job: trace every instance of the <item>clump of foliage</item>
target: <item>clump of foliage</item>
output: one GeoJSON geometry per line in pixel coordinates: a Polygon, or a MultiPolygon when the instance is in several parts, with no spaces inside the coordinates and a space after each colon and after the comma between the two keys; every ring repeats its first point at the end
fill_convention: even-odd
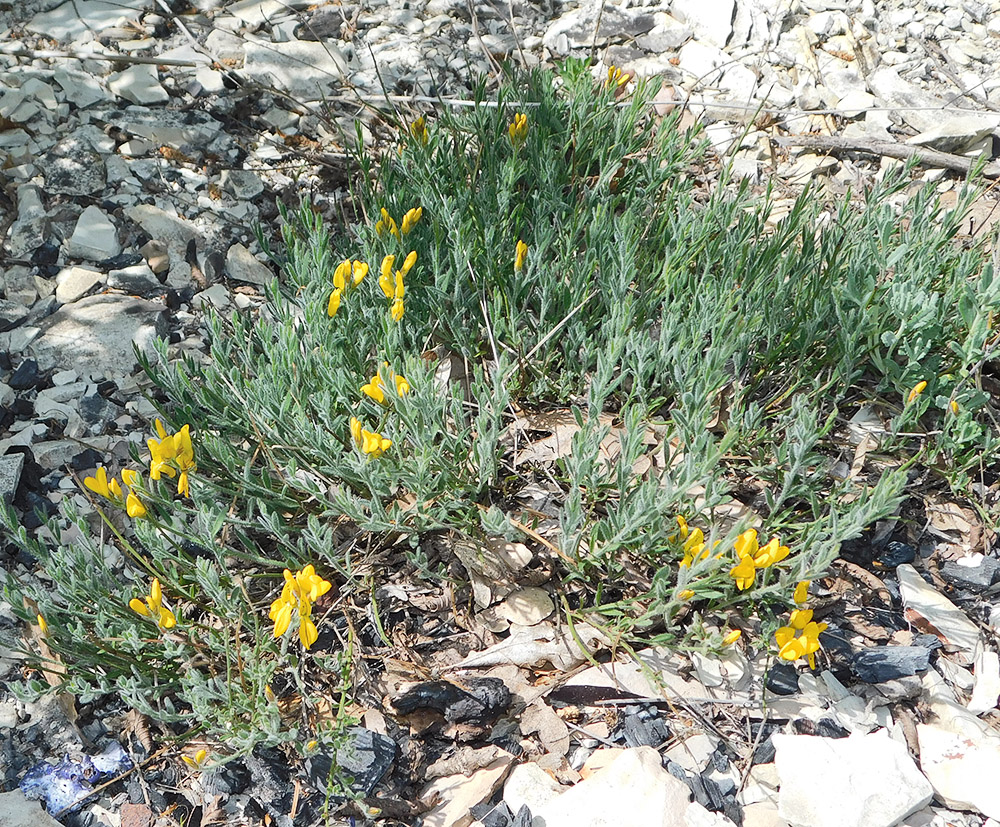
{"type": "Polygon", "coordinates": [[[353,221],[331,230],[307,204],[285,217],[276,241],[262,228],[260,237],[282,268],[259,313],[208,314],[209,358],[169,361],[166,344],[143,367],[165,396],[164,425],[149,443],[149,481],[122,471],[129,494],[100,470],[89,487],[114,507],[97,535],[68,506],[64,523],[80,527],[70,539],[53,523],[51,544],[34,543],[6,509],[5,526],[39,561],[47,578],[44,590],[6,583],[7,599],[37,625],[66,675],[59,688],[86,698],[112,691],[157,720],[190,724],[233,750],[324,736],[321,721],[343,721],[353,634],[323,606],[333,595],[366,594],[382,575],[365,553],[402,540],[429,576],[426,538],[445,532],[474,540],[528,538],[538,554],[552,554],[577,613],[629,635],[681,647],[733,644],[738,634],[707,633],[698,618],[734,607],[777,613],[799,604],[775,639],[761,640],[788,660],[813,659],[821,630],[804,607],[805,585],[833,561],[842,542],[896,509],[904,493],[908,463],[931,463],[961,492],[974,469],[995,463],[998,444],[978,377],[991,360],[1000,281],[982,249],[954,244],[964,206],[945,213],[926,189],[898,208],[893,198],[909,184],[904,171],[855,200],[827,206],[806,189],[782,219],[770,221],[775,199],[723,181],[708,192],[698,184],[706,145],[678,116],[654,117],[650,83],[594,76],[585,63],[568,62],[557,75],[536,71],[508,80],[490,102],[481,89],[473,108],[415,120],[397,114],[398,139],[380,155],[359,150],[353,221]],[[885,424],[878,451],[890,459],[863,478],[833,476],[845,421],[864,404],[877,409],[885,424]],[[525,416],[556,410],[573,423],[570,445],[552,462],[516,462],[525,416]],[[517,494],[538,482],[547,486],[557,516],[543,539],[517,494]],[[734,493],[745,478],[757,481],[759,525],[732,518],[734,493]],[[281,714],[274,687],[302,696],[297,718],[281,714]],[[332,714],[319,696],[332,690],[340,705],[332,714]]]}

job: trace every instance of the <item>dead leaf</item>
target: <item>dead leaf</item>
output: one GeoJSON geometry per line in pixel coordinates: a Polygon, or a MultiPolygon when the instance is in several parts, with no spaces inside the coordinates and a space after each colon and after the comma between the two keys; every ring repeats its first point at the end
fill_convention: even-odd
{"type": "Polygon", "coordinates": [[[525,709],[520,718],[519,723],[522,734],[526,736],[537,733],[540,740],[548,753],[564,757],[568,751],[570,743],[569,729],[564,721],[543,700],[539,699],[525,709]]]}
{"type": "MultiPolygon", "coordinates": [[[[558,670],[567,671],[587,660],[568,628],[557,629],[551,626],[536,626],[525,629],[520,627],[506,639],[480,652],[472,653],[451,669],[463,669],[485,667],[503,664],[512,664],[526,668],[539,667],[550,664],[558,670]]],[[[574,629],[591,654],[610,645],[610,641],[602,632],[587,624],[577,623],[574,629]]]]}
{"type": "Polygon", "coordinates": [[[507,597],[499,607],[500,612],[509,622],[524,626],[531,626],[536,625],[551,615],[555,608],[554,604],[548,593],[543,589],[535,587],[529,587],[514,592],[507,597]]]}

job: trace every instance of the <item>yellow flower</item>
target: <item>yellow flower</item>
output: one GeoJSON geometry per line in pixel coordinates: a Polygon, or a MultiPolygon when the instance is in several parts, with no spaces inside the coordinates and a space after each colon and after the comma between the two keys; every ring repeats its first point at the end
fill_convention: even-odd
{"type": "Polygon", "coordinates": [[[775,537],[764,547],[759,549],[757,554],[754,557],[754,563],[757,568],[767,568],[786,558],[790,552],[789,547],[780,545],[777,537],[775,537]]]}
{"type": "Polygon", "coordinates": [[[393,281],[392,276],[395,259],[395,255],[389,254],[382,259],[380,270],[379,285],[386,297],[391,300],[393,297],[393,281]]]}
{"type": "Polygon", "coordinates": [[[399,322],[403,316],[405,310],[403,301],[400,299],[395,299],[390,308],[390,314],[394,321],[399,322]]]}
{"type": "MultiPolygon", "coordinates": [[[[195,470],[194,454],[189,425],[185,425],[175,434],[169,436],[158,418],[155,423],[160,440],[149,438],[146,442],[150,452],[150,475],[153,480],[159,480],[164,473],[171,478],[176,476],[178,470],[185,472],[195,470]]],[[[188,486],[187,479],[185,475],[178,485],[178,493],[186,493],[188,486]]]]}
{"type": "MultiPolygon", "coordinates": [[[[797,638],[795,635],[797,628],[793,625],[781,627],[775,631],[775,637],[779,650],[778,654],[781,659],[791,662],[804,657],[808,660],[810,669],[815,669],[815,654],[821,647],[818,638],[821,633],[826,630],[828,624],[809,621],[801,629],[801,633],[797,638]]],[[[793,611],[793,620],[796,615],[793,611]]]]}
{"type": "Polygon", "coordinates": [[[382,381],[380,376],[376,375],[366,384],[360,387],[362,392],[380,404],[384,404],[385,398],[382,381]]]}
{"type": "Polygon", "coordinates": [[[731,569],[730,575],[736,582],[738,590],[742,591],[751,587],[754,584],[756,568],[752,557],[746,556],[741,558],[739,564],[731,569]]]}
{"type": "Polygon", "coordinates": [[[297,610],[299,617],[299,637],[305,648],[310,648],[318,638],[318,631],[311,617],[312,603],[331,589],[331,583],[316,575],[313,565],[309,564],[294,575],[288,568],[283,571],[285,582],[280,597],[272,603],[269,617],[275,623],[274,637],[279,638],[288,630],[292,616],[293,610],[297,610]]]}
{"type": "Polygon", "coordinates": [[[410,130],[411,134],[416,140],[422,144],[427,144],[428,140],[428,132],[426,126],[425,118],[420,116],[410,124],[410,130]]]}
{"type": "Polygon", "coordinates": [[[375,228],[377,235],[381,236],[388,232],[397,238],[400,237],[399,229],[397,224],[394,219],[390,216],[387,210],[384,207],[380,209],[381,217],[376,223],[375,228]]]}
{"type": "Polygon", "coordinates": [[[737,629],[731,631],[725,635],[722,641],[722,646],[729,646],[735,643],[741,636],[741,630],[737,629]]]}
{"type": "Polygon", "coordinates": [[[328,303],[327,313],[329,317],[335,317],[341,303],[342,291],[340,288],[335,288],[331,293],[328,303]]]}
{"type": "MultiPolygon", "coordinates": [[[[380,372],[371,378],[368,383],[361,387],[361,391],[380,404],[385,404],[385,395],[384,390],[386,386],[380,372]]],[[[406,378],[389,371],[395,385],[397,395],[400,396],[404,395],[412,389],[406,378]]],[[[388,361],[384,365],[388,370],[388,361]]]]}
{"type": "Polygon", "coordinates": [[[419,221],[422,216],[422,207],[415,207],[406,212],[403,217],[402,223],[400,227],[400,231],[402,235],[408,235],[419,221]]]}
{"type": "Polygon", "coordinates": [[[392,445],[392,441],[379,433],[362,430],[362,451],[366,454],[372,457],[379,457],[392,445]]]}
{"type": "Polygon", "coordinates": [[[801,605],[806,603],[808,599],[808,593],[809,581],[804,580],[799,582],[796,587],[793,596],[794,603],[801,605]]]}
{"type": "MultiPolygon", "coordinates": [[[[128,515],[133,518],[141,518],[147,516],[147,511],[145,507],[134,492],[130,491],[126,500],[126,510],[128,515]]],[[[186,473],[181,476],[186,479],[186,473]]]]}
{"type": "Polygon", "coordinates": [[[352,276],[353,286],[358,286],[365,277],[369,270],[369,266],[367,263],[359,261],[354,261],[352,265],[352,276]]]}
{"type": "Polygon", "coordinates": [[[352,436],[359,449],[362,444],[362,426],[360,421],[355,417],[351,417],[349,425],[352,436]]]}
{"type": "Polygon", "coordinates": [[[955,400],[951,400],[949,404],[950,409],[953,414],[957,416],[959,413],[959,403],[955,400]]]}
{"type": "MultiPolygon", "coordinates": [[[[417,260],[417,252],[414,250],[409,253],[405,259],[400,273],[404,276],[406,276],[415,264],[417,260]]],[[[401,283],[397,273],[397,285],[401,283]]],[[[400,293],[399,297],[402,297],[400,293]]]]}
{"type": "Polygon", "coordinates": [[[197,751],[193,757],[182,755],[182,760],[192,769],[197,771],[202,770],[205,766],[208,755],[207,751],[203,748],[197,751]]]}
{"type": "Polygon", "coordinates": [[[161,629],[173,628],[177,622],[173,613],[162,605],[162,593],[158,578],[152,580],[149,594],[142,600],[134,598],[129,603],[130,608],[137,613],[145,617],[149,617],[155,620],[161,629]]]}
{"type": "Polygon", "coordinates": [[[789,622],[789,626],[797,630],[803,630],[812,619],[813,614],[813,610],[809,609],[797,609],[791,612],[789,622]]]}
{"type": "Polygon", "coordinates": [[[516,246],[514,266],[515,271],[521,271],[523,268],[527,257],[528,247],[522,240],[518,240],[516,246]]]}
{"type": "MultiPolygon", "coordinates": [[[[689,529],[688,524],[685,518],[678,514],[675,518],[679,527],[679,533],[680,539],[684,539],[688,537],[689,529]]],[[[676,539],[676,535],[669,538],[672,542],[676,539]]]]}
{"type": "Polygon", "coordinates": [[[750,529],[739,535],[734,544],[734,549],[738,558],[752,557],[756,556],[758,550],[757,531],[754,529],[750,529]]]}
{"type": "Polygon", "coordinates": [[[620,87],[628,83],[631,77],[629,73],[623,71],[614,65],[610,65],[608,70],[607,77],[607,88],[620,87]]]}
{"type": "Polygon", "coordinates": [[[345,259],[339,264],[334,273],[333,278],[334,287],[338,290],[343,291],[346,286],[348,276],[352,274],[353,262],[349,259],[345,259]]]}
{"type": "Polygon", "coordinates": [[[911,403],[927,388],[927,381],[920,381],[910,391],[907,398],[907,404],[911,403]]]}
{"type": "Polygon", "coordinates": [[[122,493],[120,486],[117,481],[113,477],[109,482],[106,470],[103,466],[97,469],[94,477],[86,477],[84,480],[85,487],[103,497],[110,500],[120,502],[122,493]]]}
{"type": "Polygon", "coordinates": [[[683,545],[684,556],[680,565],[684,567],[688,567],[696,561],[707,558],[709,552],[704,541],[704,535],[700,528],[696,528],[690,531],[683,545]]]}
{"type": "Polygon", "coordinates": [[[188,497],[190,497],[190,493],[189,478],[186,470],[181,472],[178,479],[177,490],[178,495],[188,497]]]}
{"type": "Polygon", "coordinates": [[[37,624],[42,635],[48,635],[48,625],[43,616],[39,612],[36,617],[37,624]]]}
{"type": "Polygon", "coordinates": [[[513,122],[509,125],[508,130],[510,141],[513,147],[517,148],[525,142],[528,130],[527,115],[522,113],[515,114],[513,122]]]}
{"type": "Polygon", "coordinates": [[[685,589],[678,593],[678,599],[686,601],[694,597],[695,593],[692,589],[685,589]]]}

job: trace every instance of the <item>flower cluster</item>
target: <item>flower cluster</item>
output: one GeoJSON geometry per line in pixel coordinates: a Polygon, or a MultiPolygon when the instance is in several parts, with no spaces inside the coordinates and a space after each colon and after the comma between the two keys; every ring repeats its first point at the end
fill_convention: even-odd
{"type": "Polygon", "coordinates": [[[513,147],[517,148],[524,144],[526,140],[528,128],[527,116],[523,113],[516,113],[513,121],[509,124],[508,131],[510,141],[513,147]]]}
{"type": "Polygon", "coordinates": [[[700,528],[691,529],[684,517],[678,515],[676,518],[679,529],[678,535],[674,535],[671,539],[680,539],[683,543],[682,548],[684,555],[680,564],[683,567],[689,567],[696,561],[705,559],[709,556],[710,552],[706,545],[703,532],[700,528]]]}
{"type": "Polygon", "coordinates": [[[318,640],[318,630],[311,618],[312,604],[321,596],[330,590],[332,584],[315,574],[314,565],[310,564],[294,574],[286,568],[283,573],[285,581],[281,595],[272,604],[269,616],[274,623],[274,637],[279,638],[284,635],[290,625],[293,613],[297,611],[299,620],[298,634],[303,645],[307,650],[318,640]]]}
{"type": "Polygon", "coordinates": [[[395,221],[384,207],[380,211],[381,216],[375,225],[376,234],[380,237],[388,233],[398,239],[410,233],[419,221],[423,213],[422,207],[417,206],[406,212],[400,224],[395,221]]]}
{"type": "Polygon", "coordinates": [[[734,549],[739,563],[730,570],[730,575],[736,582],[737,588],[741,591],[751,588],[754,583],[757,569],[765,569],[786,558],[789,553],[789,548],[781,544],[776,536],[764,547],[758,547],[757,530],[749,529],[738,537],[734,545],[734,549]]]}
{"type": "Polygon", "coordinates": [[[398,322],[402,318],[404,311],[403,301],[405,294],[404,278],[416,263],[417,257],[416,251],[411,251],[406,257],[401,268],[393,273],[396,257],[392,254],[387,255],[383,258],[380,269],[379,285],[387,299],[391,302],[390,311],[393,319],[398,322]]]}
{"type": "Polygon", "coordinates": [[[803,657],[807,659],[810,669],[815,669],[815,654],[821,647],[818,639],[820,634],[827,629],[827,624],[813,621],[813,610],[803,608],[808,598],[808,581],[801,581],[796,587],[793,598],[797,608],[791,612],[788,625],[776,630],[775,637],[779,650],[778,655],[781,659],[791,662],[803,657]]]}
{"type": "Polygon", "coordinates": [[[382,455],[392,444],[392,440],[385,437],[380,433],[369,431],[363,428],[361,422],[355,417],[350,418],[350,430],[356,445],[362,452],[370,457],[376,458],[382,455]]]}
{"type": "Polygon", "coordinates": [[[154,578],[151,583],[149,594],[142,599],[133,598],[129,603],[130,608],[139,615],[153,619],[161,629],[170,629],[176,625],[176,619],[174,613],[162,605],[162,591],[158,579],[154,578]]]}
{"type": "Polygon", "coordinates": [[[369,265],[359,260],[345,259],[338,266],[334,272],[333,279],[334,288],[331,293],[328,303],[327,314],[331,317],[335,316],[340,306],[343,294],[349,289],[357,286],[363,281],[369,270],[369,265]]]}
{"type": "Polygon", "coordinates": [[[185,425],[176,433],[168,435],[160,419],[155,419],[155,426],[160,439],[148,438],[147,443],[150,453],[150,475],[153,480],[159,480],[163,474],[171,478],[178,475],[177,494],[184,496],[190,496],[188,472],[196,469],[189,425],[185,425]]]}
{"type": "MultiPolygon", "coordinates": [[[[380,371],[372,377],[367,384],[361,386],[360,391],[378,403],[384,405],[386,402],[385,389],[387,386],[380,371]]],[[[389,374],[392,381],[395,386],[397,396],[402,396],[410,392],[411,386],[404,376],[396,374],[390,370],[389,374]]],[[[384,362],[384,367],[389,368],[388,362],[384,362]]]]}
{"type": "Polygon", "coordinates": [[[132,489],[140,480],[138,473],[130,469],[122,469],[122,479],[130,491],[124,498],[121,486],[115,478],[108,479],[105,467],[99,467],[93,477],[85,477],[84,482],[85,487],[119,506],[124,505],[129,516],[135,518],[141,518],[147,515],[147,510],[132,489]]]}
{"type": "Polygon", "coordinates": [[[612,64],[608,67],[606,87],[617,89],[627,84],[631,79],[631,73],[624,71],[612,64]]]}

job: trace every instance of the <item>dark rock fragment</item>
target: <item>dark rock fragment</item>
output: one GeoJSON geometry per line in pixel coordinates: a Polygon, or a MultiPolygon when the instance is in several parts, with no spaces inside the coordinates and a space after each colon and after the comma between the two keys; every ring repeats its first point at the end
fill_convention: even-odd
{"type": "Polygon", "coordinates": [[[912,563],[916,556],[916,549],[909,544],[897,541],[890,541],[877,556],[876,560],[880,565],[894,570],[900,564],[912,563]]]}
{"type": "Polygon", "coordinates": [[[765,685],[768,690],[778,695],[791,695],[798,691],[798,675],[794,666],[785,662],[773,665],[768,672],[765,685]]]}
{"type": "Polygon", "coordinates": [[[390,769],[398,754],[398,747],[392,739],[362,727],[352,727],[347,730],[347,741],[336,750],[336,767],[330,754],[322,752],[307,759],[305,769],[311,784],[319,791],[326,791],[333,780],[333,774],[349,776],[349,788],[360,797],[370,796],[378,784],[390,769]]]}
{"type": "Polygon", "coordinates": [[[405,715],[419,709],[431,709],[441,712],[448,722],[482,723],[497,717],[509,706],[511,698],[509,690],[500,678],[464,678],[460,681],[434,681],[422,683],[410,689],[394,701],[394,706],[399,713],[405,715]]]}
{"type": "Polygon", "coordinates": [[[865,683],[877,684],[913,675],[929,668],[930,662],[930,650],[921,646],[892,646],[867,649],[857,653],[852,660],[851,667],[857,677],[865,683]]]}
{"type": "Polygon", "coordinates": [[[627,747],[650,746],[658,748],[670,738],[670,732],[661,716],[655,707],[646,705],[628,705],[621,709],[617,724],[610,734],[612,740],[623,740],[627,747]]]}
{"type": "Polygon", "coordinates": [[[978,593],[986,590],[1000,579],[1000,562],[996,558],[983,556],[978,561],[978,565],[973,566],[965,565],[955,561],[947,561],[940,567],[940,574],[947,581],[953,585],[978,593]]]}
{"type": "Polygon", "coordinates": [[[32,359],[24,359],[13,373],[8,383],[11,388],[15,390],[24,390],[39,387],[41,375],[36,361],[32,359]]]}

